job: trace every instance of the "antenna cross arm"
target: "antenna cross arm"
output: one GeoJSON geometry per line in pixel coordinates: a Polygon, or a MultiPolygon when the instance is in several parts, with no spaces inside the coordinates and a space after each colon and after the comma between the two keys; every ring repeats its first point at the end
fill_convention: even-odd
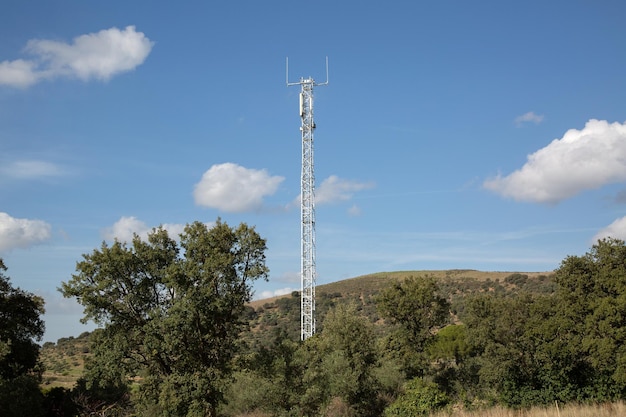
{"type": "Polygon", "coordinates": [[[289,80],[288,57],[286,59],[286,85],[288,86],[299,85],[310,83],[314,86],[319,86],[328,85],[329,83],[328,59],[328,57],[326,57],[326,81],[322,83],[315,83],[313,79],[310,77],[306,80],[302,79],[301,81],[297,82],[290,82],[289,80]]]}

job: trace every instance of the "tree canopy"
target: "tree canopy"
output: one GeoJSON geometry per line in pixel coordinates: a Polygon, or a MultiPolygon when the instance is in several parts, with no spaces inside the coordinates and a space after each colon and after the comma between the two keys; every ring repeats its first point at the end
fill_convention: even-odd
{"type": "Polygon", "coordinates": [[[416,277],[410,277],[403,281],[393,282],[382,291],[377,299],[377,306],[383,317],[398,325],[398,330],[387,339],[387,350],[402,362],[404,370],[409,377],[422,376],[428,366],[428,360],[425,354],[425,349],[435,336],[435,330],[443,326],[449,321],[450,307],[449,302],[439,294],[439,288],[435,279],[429,276],[420,276],[416,277]]]}
{"type": "Polygon", "coordinates": [[[187,225],[178,243],[162,228],[152,230],[146,242],[135,235],[131,245],[116,241],[110,246],[105,243],[90,254],[85,254],[71,280],[62,284],[61,289],[65,297],[75,297],[85,307],[83,320],[93,320],[103,328],[96,336],[93,359],[86,377],[91,384],[117,386],[125,384],[131,376],[141,381],[137,403],[147,414],[164,415],[213,416],[222,399],[225,379],[228,375],[242,324],[241,316],[252,295],[252,281],[267,278],[268,270],[265,264],[266,241],[244,223],[233,229],[219,219],[212,228],[198,222],[187,225]]]}
{"type": "Polygon", "coordinates": [[[556,400],[563,402],[576,401],[610,401],[626,398],[626,276],[626,247],[623,241],[614,239],[599,240],[585,256],[567,256],[553,275],[558,287],[553,295],[521,294],[515,297],[480,295],[469,302],[462,319],[467,327],[467,337],[475,357],[464,364],[467,370],[473,367],[480,387],[491,387],[482,393],[482,397],[490,397],[509,406],[525,406],[550,403],[556,400]]]}

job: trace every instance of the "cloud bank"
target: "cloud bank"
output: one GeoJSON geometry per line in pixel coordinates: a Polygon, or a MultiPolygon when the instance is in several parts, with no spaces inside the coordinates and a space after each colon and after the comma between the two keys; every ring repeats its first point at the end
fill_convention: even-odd
{"type": "Polygon", "coordinates": [[[195,203],[200,206],[219,209],[225,212],[243,212],[262,209],[264,197],[273,195],[284,178],[280,176],[271,176],[264,170],[249,169],[233,163],[224,163],[213,166],[204,173],[200,181],[196,184],[193,192],[195,203]]]}
{"type": "Polygon", "coordinates": [[[30,55],[33,59],[20,59],[0,62],[0,85],[25,88],[30,86],[42,80],[49,80],[62,77],[75,78],[85,81],[93,79],[105,81],[117,74],[133,70],[144,62],[151,51],[154,43],[141,32],[137,32],[134,26],[129,26],[122,30],[115,27],[98,32],[82,35],[75,38],[70,44],[57,41],[34,39],[27,42],[24,52],[30,55]]]}
{"type": "Polygon", "coordinates": [[[560,139],[555,139],[547,146],[528,156],[527,161],[521,168],[504,177],[499,175],[484,182],[483,186],[487,189],[514,200],[553,204],[574,196],[586,190],[595,189],[611,183],[626,181],[626,124],[616,123],[593,119],[588,121],[582,130],[571,129],[560,139]]]}
{"type": "Polygon", "coordinates": [[[35,220],[15,218],[4,212],[0,212],[0,252],[18,248],[26,248],[43,242],[47,240],[51,237],[51,226],[46,222],[39,220],[35,220]]]}

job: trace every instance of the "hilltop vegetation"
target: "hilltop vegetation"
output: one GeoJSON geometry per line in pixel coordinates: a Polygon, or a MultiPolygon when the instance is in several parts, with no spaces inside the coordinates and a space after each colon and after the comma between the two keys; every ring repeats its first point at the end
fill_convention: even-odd
{"type": "Polygon", "coordinates": [[[47,388],[60,387],[70,389],[74,387],[76,383],[83,373],[85,362],[88,359],[90,350],[90,339],[91,333],[85,332],[75,338],[73,337],[61,338],[56,343],[48,342],[44,343],[41,349],[41,360],[44,366],[43,379],[42,384],[47,388]]]}
{"type": "MultiPolygon", "coordinates": [[[[322,331],[326,314],[338,305],[351,304],[358,305],[358,314],[374,325],[376,334],[383,334],[391,326],[382,318],[377,310],[375,298],[391,282],[404,280],[409,277],[430,276],[436,279],[443,295],[451,300],[452,312],[463,311],[465,298],[470,294],[491,293],[512,295],[523,291],[538,294],[552,294],[556,287],[551,272],[497,272],[470,270],[416,270],[407,271],[381,272],[339,281],[318,286],[316,290],[318,331],[322,331]]],[[[287,295],[251,301],[246,308],[244,316],[248,323],[241,335],[241,340],[250,346],[270,345],[276,334],[286,334],[291,341],[298,341],[300,337],[300,293],[296,291],[287,295]]],[[[42,345],[41,358],[44,365],[43,384],[49,387],[71,388],[82,375],[84,364],[90,354],[90,333],[86,332],[76,337],[61,338],[56,343],[48,342],[42,345]]]]}
{"type": "MultiPolygon", "coordinates": [[[[404,280],[410,277],[427,276],[436,279],[442,296],[450,300],[452,318],[452,322],[458,321],[458,314],[464,310],[465,302],[468,296],[482,293],[503,294],[513,295],[522,292],[537,294],[552,294],[556,288],[551,272],[496,272],[454,269],[456,270],[427,270],[380,272],[321,285],[316,288],[316,315],[318,323],[318,330],[322,331],[326,313],[339,304],[351,303],[356,305],[358,311],[368,322],[377,325],[378,332],[383,332],[388,325],[379,314],[376,304],[376,298],[382,290],[394,282],[404,280]]],[[[244,339],[252,338],[257,343],[279,331],[284,332],[293,340],[300,339],[300,295],[297,291],[290,294],[269,299],[252,301],[246,313],[246,317],[250,322],[251,334],[243,334],[244,339]]]]}

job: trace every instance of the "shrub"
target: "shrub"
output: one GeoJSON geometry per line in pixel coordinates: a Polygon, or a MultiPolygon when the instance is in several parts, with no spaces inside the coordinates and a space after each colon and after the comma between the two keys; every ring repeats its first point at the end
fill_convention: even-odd
{"type": "Polygon", "coordinates": [[[404,391],[390,406],[385,409],[384,414],[385,417],[399,416],[400,417],[423,416],[427,415],[432,412],[443,408],[449,403],[449,399],[447,395],[439,389],[435,383],[423,381],[421,378],[415,378],[405,384],[404,391]]]}

